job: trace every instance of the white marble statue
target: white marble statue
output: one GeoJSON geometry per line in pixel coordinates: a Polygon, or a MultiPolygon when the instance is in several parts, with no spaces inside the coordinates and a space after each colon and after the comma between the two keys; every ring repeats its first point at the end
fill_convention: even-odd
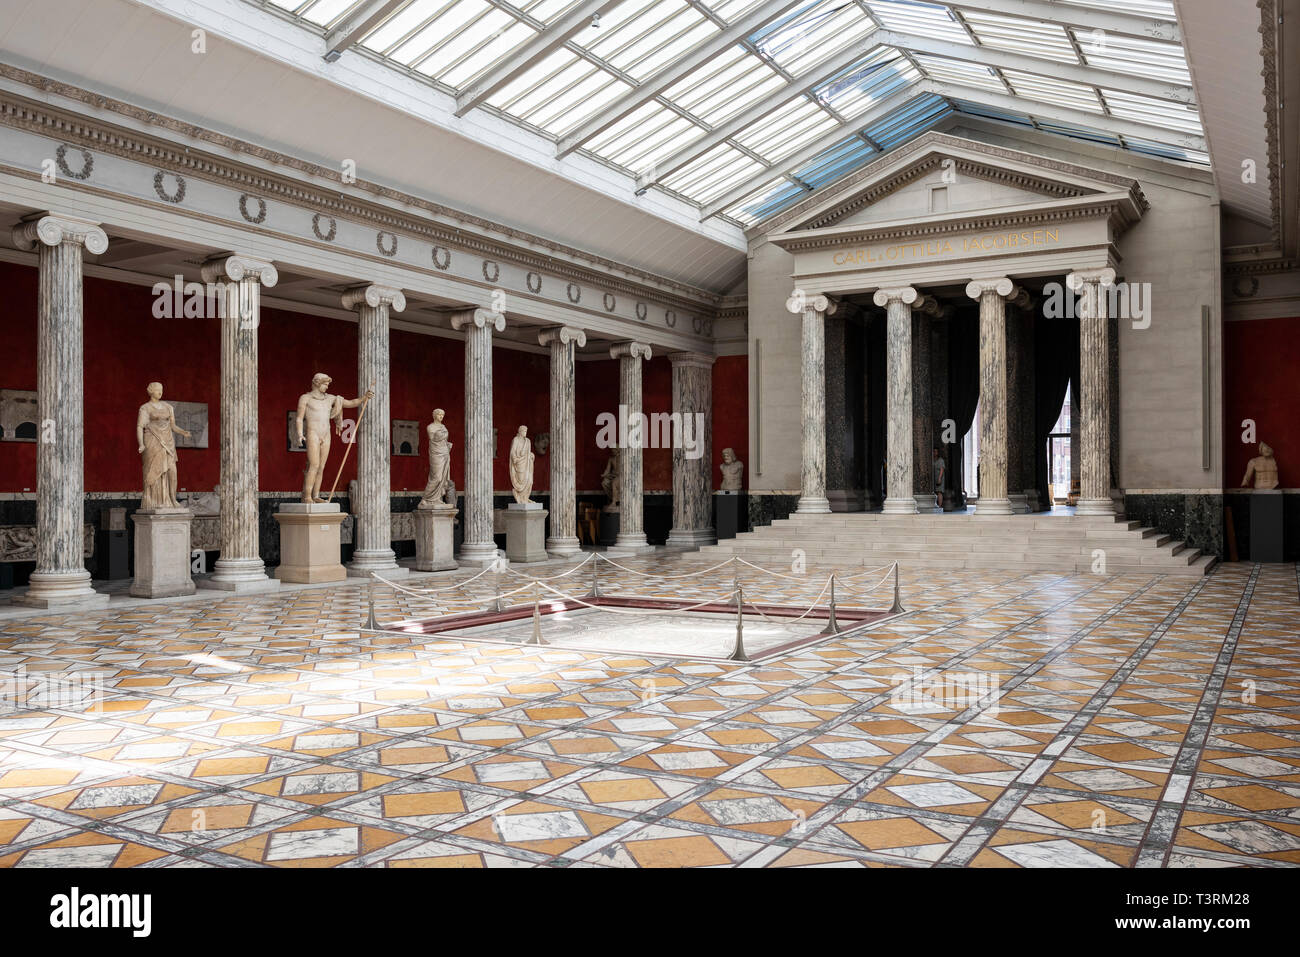
{"type": "Polygon", "coordinates": [[[452,442],[448,441],[449,433],[443,422],[445,414],[443,409],[433,409],[433,420],[427,427],[429,471],[429,477],[420,504],[426,506],[450,505],[454,507],[456,503],[454,486],[451,479],[450,472],[452,442]]]}
{"type": "Polygon", "coordinates": [[[136,425],[138,452],[142,455],[143,479],[142,511],[181,507],[176,499],[177,481],[177,456],[174,440],[174,433],[189,437],[191,433],[176,425],[173,407],[161,401],[163,390],[161,382],[148,383],[147,392],[151,399],[139,407],[136,425]]]}
{"type": "Polygon", "coordinates": [[[329,424],[332,419],[337,435],[342,433],[342,413],[344,409],[357,407],[374,395],[369,389],[364,396],[349,400],[327,393],[332,377],[318,372],[312,379],[312,390],[301,395],[297,407],[298,441],[305,444],[308,462],[301,501],[305,503],[324,503],[320,491],[325,465],[331,445],[329,424]]]}
{"type": "Polygon", "coordinates": [[[1246,473],[1241,484],[1243,488],[1249,486],[1253,477],[1253,489],[1266,490],[1277,489],[1279,482],[1278,469],[1272,448],[1265,443],[1261,442],[1258,447],[1259,455],[1251,459],[1248,464],[1246,473]]]}
{"type": "Polygon", "coordinates": [[[530,441],[527,437],[527,426],[520,425],[511,444],[509,456],[509,468],[514,498],[518,504],[532,504],[531,493],[533,484],[535,455],[532,450],[530,441]]]}
{"type": "Polygon", "coordinates": [[[741,491],[744,463],[738,460],[733,448],[724,448],[723,453],[723,461],[719,467],[722,473],[722,479],[720,489],[724,491],[741,491]]]}

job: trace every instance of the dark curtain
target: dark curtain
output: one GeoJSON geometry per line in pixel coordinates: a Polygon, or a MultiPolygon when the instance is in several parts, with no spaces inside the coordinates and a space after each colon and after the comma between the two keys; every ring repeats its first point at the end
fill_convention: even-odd
{"type": "Polygon", "coordinates": [[[947,324],[949,339],[949,382],[950,412],[956,426],[957,442],[947,449],[948,465],[956,506],[963,509],[966,505],[963,469],[965,436],[971,427],[979,399],[979,331],[978,304],[973,309],[969,306],[959,307],[947,324]]]}
{"type": "MultiPolygon", "coordinates": [[[[1079,325],[1077,319],[1054,319],[1040,318],[1037,324],[1037,337],[1035,349],[1036,377],[1035,454],[1035,485],[1039,492],[1040,500],[1051,507],[1053,501],[1049,496],[1050,473],[1047,440],[1059,416],[1072,376],[1077,374],[1079,359],[1079,325]]],[[[1077,450],[1071,449],[1071,455],[1077,454],[1077,450]]]]}

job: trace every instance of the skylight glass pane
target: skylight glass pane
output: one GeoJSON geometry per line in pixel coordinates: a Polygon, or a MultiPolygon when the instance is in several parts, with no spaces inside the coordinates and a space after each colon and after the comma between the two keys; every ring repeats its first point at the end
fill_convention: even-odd
{"type": "Polygon", "coordinates": [[[461,30],[478,19],[488,17],[499,23],[503,22],[498,18],[504,17],[509,22],[509,17],[482,0],[462,0],[439,13],[436,17],[391,49],[387,55],[396,62],[407,65],[456,39],[461,30]]]}
{"type": "Polygon", "coordinates": [[[901,144],[930,128],[952,110],[942,97],[928,94],[917,99],[874,124],[869,125],[864,131],[869,138],[885,149],[901,144]]]}
{"type": "Polygon", "coordinates": [[[567,50],[560,50],[548,57],[535,67],[492,96],[488,102],[502,110],[556,135],[562,134],[629,89],[628,85],[567,50]]]}
{"type": "Polygon", "coordinates": [[[910,86],[920,78],[918,71],[902,53],[891,48],[880,48],[872,53],[864,63],[842,74],[818,89],[816,95],[818,99],[847,119],[858,116],[897,91],[910,86]]]}
{"type": "Polygon", "coordinates": [[[763,55],[767,56],[789,73],[797,75],[805,72],[826,58],[839,52],[874,31],[874,26],[860,7],[842,0],[823,0],[800,9],[750,35],[749,39],[763,55]]]}
{"type": "Polygon", "coordinates": [[[837,145],[795,171],[794,177],[816,189],[835,180],[869,161],[877,152],[859,137],[854,136],[837,145]]]}
{"type": "Polygon", "coordinates": [[[579,0],[531,0],[533,2],[519,3],[518,7],[529,16],[548,25],[562,16],[581,1],[579,0]]]}
{"type": "Polygon", "coordinates": [[[418,66],[418,70],[423,73],[431,74],[441,81],[459,90],[469,85],[474,78],[513,56],[538,33],[524,23],[516,21],[502,32],[489,38],[488,42],[439,73],[433,72],[442,57],[433,57],[418,66]]]}
{"type": "Polygon", "coordinates": [[[414,0],[391,17],[361,40],[361,45],[380,53],[385,53],[401,44],[439,14],[459,4],[465,0],[414,0]]]}
{"type": "Polygon", "coordinates": [[[1172,3],[1167,0],[1059,0],[1059,2],[1075,7],[1091,7],[1110,10],[1137,15],[1147,16],[1176,22],[1176,14],[1172,3]]]}
{"type": "Polygon", "coordinates": [[[1115,116],[1183,132],[1201,134],[1202,128],[1197,111],[1193,108],[1163,100],[1115,91],[1103,91],[1102,95],[1110,110],[1115,116]]]}
{"type": "Polygon", "coordinates": [[[573,39],[616,69],[641,81],[719,31],[718,27],[682,0],[656,0],[637,9],[624,11],[635,4],[624,4],[612,11],[613,23],[603,16],[599,30],[583,32],[573,39]]]}
{"type": "Polygon", "coordinates": [[[738,45],[691,73],[666,91],[667,98],[703,121],[715,126],[785,85],[784,79],[763,61],[738,45]]]}
{"type": "Polygon", "coordinates": [[[299,3],[296,12],[307,21],[323,26],[327,26],[357,4],[354,0],[318,0],[307,7],[299,3]]]}
{"type": "Polygon", "coordinates": [[[1033,123],[1026,115],[1002,110],[966,100],[958,99],[952,101],[959,112],[977,116],[980,116],[1024,126],[1033,127],[1033,123]]]}
{"type": "MultiPolygon", "coordinates": [[[[472,20],[465,27],[442,40],[421,59],[411,65],[420,72],[436,77],[463,64],[465,60],[482,58],[481,62],[490,62],[494,58],[488,50],[493,46],[504,52],[533,35],[533,31],[517,22],[506,13],[494,9],[482,16],[472,20]],[[502,50],[501,43],[508,34],[512,37],[502,50]]],[[[473,75],[477,70],[471,65],[468,70],[458,71],[458,75],[473,75]]]]}
{"type": "Polygon", "coordinates": [[[1089,65],[1108,70],[1191,86],[1191,77],[1183,51],[1178,45],[1102,33],[1096,37],[1079,31],[1075,31],[1085,62],[1089,65]]]}
{"type": "Polygon", "coordinates": [[[702,4],[729,24],[734,22],[761,4],[765,0],[709,0],[702,4]]]}
{"type": "Polygon", "coordinates": [[[726,144],[722,144],[664,181],[665,186],[697,202],[704,204],[736,185],[762,171],[763,167],[754,160],[726,144]]]}
{"type": "Polygon", "coordinates": [[[925,73],[937,81],[955,83],[982,89],[1005,93],[1007,89],[990,68],[970,63],[926,55],[914,54],[914,58],[925,73]]]}
{"type": "Polygon", "coordinates": [[[727,210],[726,214],[746,225],[754,224],[793,204],[803,197],[809,195],[807,191],[784,177],[779,177],[765,184],[756,194],[741,201],[727,210]]]}
{"type": "Polygon", "coordinates": [[[1005,69],[1001,72],[1011,85],[1016,94],[1024,98],[1087,111],[1101,113],[1101,105],[1094,90],[1090,87],[1080,84],[1005,69]]]}
{"type": "Polygon", "coordinates": [[[654,161],[667,155],[678,146],[702,132],[700,127],[655,101],[644,105],[604,133],[586,144],[585,148],[639,174],[652,165],[654,161]]]}
{"type": "Polygon", "coordinates": [[[1132,151],[1145,154],[1208,166],[1210,162],[1208,154],[1202,151],[1192,150],[1151,140],[1132,137],[1125,137],[1126,145],[1132,151]]]}
{"type": "Polygon", "coordinates": [[[1093,128],[1038,118],[1037,125],[1043,131],[1056,133],[1078,139],[1113,146],[1122,146],[1121,140],[1115,135],[1093,128]]]}
{"type": "Polygon", "coordinates": [[[947,7],[935,4],[916,2],[912,0],[869,0],[868,5],[872,13],[886,29],[916,34],[927,38],[957,43],[970,46],[974,45],[969,36],[947,7]]]}
{"type": "Polygon", "coordinates": [[[1078,63],[1078,58],[1066,32],[1061,26],[1015,17],[1008,17],[963,10],[963,17],[983,46],[1061,62],[1078,63]]]}
{"type": "Polygon", "coordinates": [[[823,110],[806,100],[798,100],[788,109],[782,111],[778,122],[753,127],[735,138],[736,142],[762,157],[769,162],[774,162],[791,154],[837,127],[837,121],[823,110]]]}

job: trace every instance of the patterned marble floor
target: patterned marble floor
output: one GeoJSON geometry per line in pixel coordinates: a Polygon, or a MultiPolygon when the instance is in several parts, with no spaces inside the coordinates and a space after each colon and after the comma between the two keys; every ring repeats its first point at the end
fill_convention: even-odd
{"type": "MultiPolygon", "coordinates": [[[[366,591],[361,585],[64,616],[45,615],[0,623],[0,670],[10,677],[0,701],[0,865],[25,867],[582,866],[1154,867],[1295,866],[1300,863],[1300,661],[1297,565],[1224,565],[1207,579],[902,570],[905,615],[755,664],[614,655],[360,630],[366,591]],[[997,701],[900,693],[917,684],[973,677],[997,682],[997,701]],[[100,698],[33,699],[51,677],[100,698]]],[[[706,599],[730,589],[730,568],[695,579],[644,578],[702,569],[704,561],[655,557],[622,560],[634,571],[601,571],[607,591],[706,599]]],[[[491,574],[431,601],[384,594],[376,602],[381,622],[475,608],[519,579],[491,574]]],[[[810,602],[824,587],[826,569],[811,569],[802,581],[741,575],[749,601],[810,602]]],[[[407,578],[407,586],[443,588],[470,575],[407,578]]],[[[887,607],[891,596],[880,591],[862,602],[887,607]]]]}

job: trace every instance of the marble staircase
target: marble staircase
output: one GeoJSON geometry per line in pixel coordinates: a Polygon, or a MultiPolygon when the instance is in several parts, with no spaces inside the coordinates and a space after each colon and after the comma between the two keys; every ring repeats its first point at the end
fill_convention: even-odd
{"type": "Polygon", "coordinates": [[[1095,567],[1104,574],[1130,573],[1199,576],[1209,573],[1218,560],[1139,522],[1111,516],[1039,515],[990,516],[929,514],[901,515],[855,512],[792,516],[700,550],[699,557],[720,559],[733,554],[769,567],[789,566],[796,558],[795,549],[802,549],[805,563],[871,566],[895,562],[938,567],[1093,573],[1095,567]]]}

